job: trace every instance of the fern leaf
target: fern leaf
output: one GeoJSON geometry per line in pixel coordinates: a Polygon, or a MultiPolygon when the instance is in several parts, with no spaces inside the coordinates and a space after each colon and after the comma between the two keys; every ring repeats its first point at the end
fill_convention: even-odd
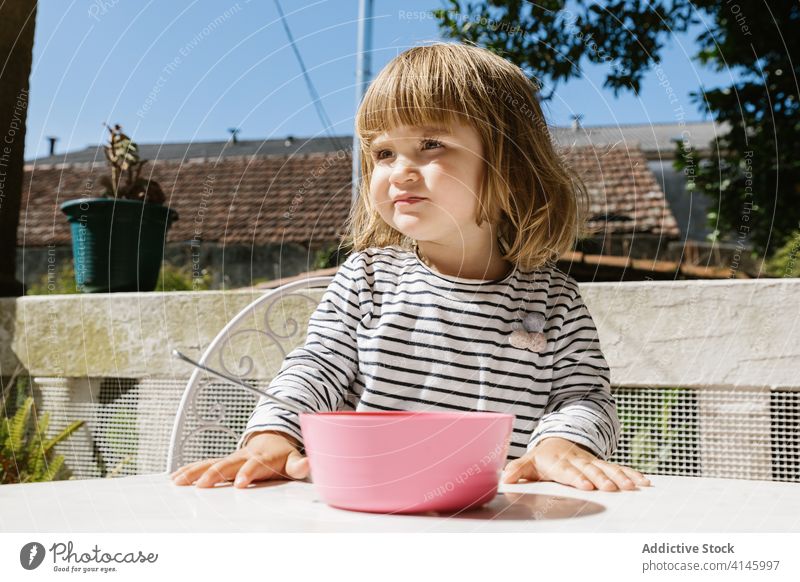
{"type": "Polygon", "coordinates": [[[6,447],[6,443],[8,438],[9,432],[10,421],[7,417],[3,417],[0,421],[0,446],[2,446],[2,450],[5,454],[6,447]]]}
{"type": "Polygon", "coordinates": [[[78,429],[84,425],[86,421],[74,421],[54,437],[46,442],[43,447],[45,452],[48,452],[53,446],[66,439],[78,429]]]}
{"type": "Polygon", "coordinates": [[[46,470],[46,457],[42,454],[37,454],[33,450],[31,454],[27,459],[25,465],[31,481],[40,481],[46,470]]]}
{"type": "Polygon", "coordinates": [[[30,415],[31,409],[33,405],[33,398],[29,396],[11,420],[7,447],[10,449],[13,454],[18,455],[23,449],[25,442],[24,438],[30,415]]]}
{"type": "Polygon", "coordinates": [[[50,412],[44,412],[38,422],[37,432],[43,437],[47,434],[47,432],[50,422],[50,412]]]}
{"type": "Polygon", "coordinates": [[[21,456],[23,466],[27,467],[28,472],[34,481],[44,473],[47,461],[45,452],[43,446],[42,434],[35,430],[30,433],[24,452],[21,456]]]}
{"type": "Polygon", "coordinates": [[[62,455],[58,455],[51,461],[47,470],[44,474],[42,478],[43,481],[52,481],[55,477],[63,465],[64,461],[64,457],[62,455]]]}

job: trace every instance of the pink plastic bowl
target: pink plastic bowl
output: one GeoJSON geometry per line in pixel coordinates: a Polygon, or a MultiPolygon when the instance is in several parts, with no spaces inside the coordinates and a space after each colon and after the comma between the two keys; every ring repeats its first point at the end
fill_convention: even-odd
{"type": "Polygon", "coordinates": [[[313,483],[325,502],[334,507],[351,510],[385,513],[452,512],[481,506],[495,497],[507,453],[514,416],[509,414],[486,412],[435,412],[387,411],[383,412],[329,412],[300,414],[300,422],[313,483]]]}

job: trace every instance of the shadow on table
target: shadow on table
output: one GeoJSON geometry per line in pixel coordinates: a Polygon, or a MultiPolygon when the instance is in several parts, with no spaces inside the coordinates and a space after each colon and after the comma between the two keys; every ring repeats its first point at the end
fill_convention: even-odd
{"type": "MultiPolygon", "coordinates": [[[[400,513],[388,515],[427,517],[474,520],[548,520],[574,518],[594,515],[605,510],[604,506],[595,502],[576,498],[554,495],[511,492],[500,493],[490,502],[479,508],[456,512],[431,512],[404,514],[400,513]]],[[[288,481],[276,480],[251,484],[250,488],[272,487],[286,484],[288,481]]],[[[324,503],[319,499],[315,499],[312,503],[324,503]]]]}
{"type": "Polygon", "coordinates": [[[431,512],[416,515],[424,516],[476,520],[549,520],[582,517],[596,514],[605,510],[604,506],[598,503],[581,499],[554,495],[508,492],[499,494],[489,503],[479,508],[455,513],[447,513],[431,512]]]}

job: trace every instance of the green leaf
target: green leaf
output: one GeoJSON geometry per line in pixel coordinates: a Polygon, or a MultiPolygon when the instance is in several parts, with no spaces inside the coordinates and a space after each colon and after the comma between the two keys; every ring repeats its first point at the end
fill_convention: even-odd
{"type": "Polygon", "coordinates": [[[37,431],[41,436],[46,435],[49,426],[50,420],[50,412],[44,412],[41,417],[38,423],[37,431]]]}
{"type": "Polygon", "coordinates": [[[49,452],[53,446],[66,439],[78,429],[84,425],[86,421],[74,421],[60,432],[60,433],[45,443],[44,448],[45,452],[49,452]]]}
{"type": "Polygon", "coordinates": [[[42,476],[42,481],[52,481],[55,477],[58,472],[62,467],[64,463],[64,458],[62,455],[58,455],[51,461],[49,466],[46,471],[42,476]]]}
{"type": "Polygon", "coordinates": [[[53,446],[72,435],[79,427],[83,426],[84,421],[74,421],[52,438],[47,440],[46,435],[51,423],[50,412],[37,415],[33,397],[24,396],[27,385],[18,386],[20,406],[10,419],[5,412],[0,423],[0,483],[14,483],[46,481],[58,478],[59,473],[64,467],[64,456],[53,454],[53,446]]]}
{"type": "Polygon", "coordinates": [[[32,397],[28,397],[12,419],[10,424],[7,448],[13,453],[17,455],[22,451],[25,443],[24,437],[30,415],[31,409],[34,402],[32,397]]]}

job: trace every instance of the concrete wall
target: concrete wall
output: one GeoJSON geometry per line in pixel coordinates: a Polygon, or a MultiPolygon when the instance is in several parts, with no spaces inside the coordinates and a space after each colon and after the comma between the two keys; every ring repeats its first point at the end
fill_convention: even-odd
{"type": "MultiPolygon", "coordinates": [[[[603,349],[609,362],[615,385],[766,387],[800,387],[800,343],[796,339],[800,325],[800,279],[771,279],[767,280],[743,280],[581,284],[582,292],[598,327],[603,349]]],[[[174,347],[198,356],[225,323],[259,295],[252,292],[208,292],[49,296],[30,296],[17,299],[0,299],[0,374],[5,375],[19,361],[33,375],[68,377],[110,377],[137,378],[148,375],[189,376],[189,369],[171,359],[168,351],[174,347]]],[[[291,310],[282,310],[281,319],[292,317],[291,310]]]]}

